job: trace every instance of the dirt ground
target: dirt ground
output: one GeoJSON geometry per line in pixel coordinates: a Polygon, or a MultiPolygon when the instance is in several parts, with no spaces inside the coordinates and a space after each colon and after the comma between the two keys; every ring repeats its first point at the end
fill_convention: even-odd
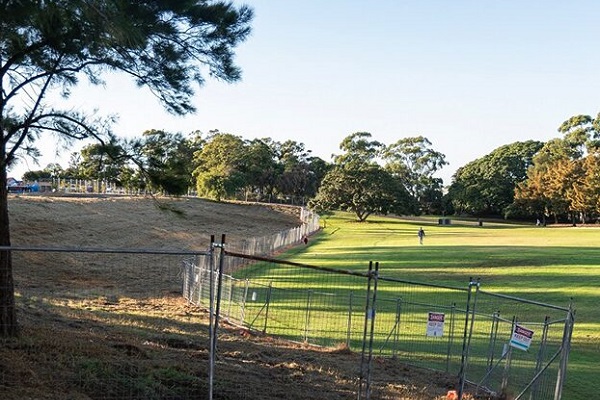
{"type": "MultiPolygon", "coordinates": [[[[139,262],[120,262],[118,269],[101,268],[107,263],[97,255],[76,256],[57,254],[49,258],[36,253],[14,255],[14,272],[21,336],[0,342],[0,399],[208,399],[208,376],[214,375],[213,399],[357,399],[360,355],[342,348],[326,349],[286,342],[223,324],[219,335],[217,364],[212,372],[209,367],[208,312],[189,304],[182,298],[176,282],[170,283],[157,295],[157,288],[170,278],[144,279],[139,262]],[[125,281],[130,281],[126,289],[145,295],[131,296],[125,291],[114,291],[125,281]]],[[[145,197],[14,196],[9,199],[12,245],[16,247],[120,248],[187,250],[206,250],[212,236],[225,234],[228,242],[275,233],[298,225],[296,210],[284,207],[272,208],[256,205],[218,203],[197,199],[156,199],[145,197]]],[[[372,399],[444,399],[457,380],[440,373],[411,368],[391,359],[374,359],[378,380],[370,387],[372,399]]]]}

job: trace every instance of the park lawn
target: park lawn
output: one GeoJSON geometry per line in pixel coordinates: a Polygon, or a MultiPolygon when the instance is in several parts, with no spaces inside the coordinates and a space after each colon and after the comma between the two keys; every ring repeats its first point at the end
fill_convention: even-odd
{"type": "Polygon", "coordinates": [[[437,218],[408,219],[374,216],[364,223],[355,222],[351,214],[336,213],[323,217],[323,231],[311,239],[309,246],[298,248],[285,255],[291,260],[308,264],[366,272],[370,261],[380,262],[380,275],[420,282],[426,282],[459,287],[465,287],[471,277],[480,279],[482,290],[510,295],[568,308],[571,302],[577,311],[566,385],[563,398],[573,400],[595,399],[600,391],[600,320],[600,248],[600,227],[590,226],[541,227],[484,221],[480,227],[477,221],[452,221],[451,225],[439,226],[437,218]],[[418,244],[417,229],[422,226],[427,233],[423,245],[418,244]]]}

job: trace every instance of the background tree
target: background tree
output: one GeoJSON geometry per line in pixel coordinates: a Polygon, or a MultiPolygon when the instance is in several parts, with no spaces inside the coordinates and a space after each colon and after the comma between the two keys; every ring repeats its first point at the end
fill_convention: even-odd
{"type": "Polygon", "coordinates": [[[359,222],[363,222],[374,213],[385,215],[389,213],[403,214],[409,209],[410,197],[402,185],[381,167],[375,164],[368,164],[360,168],[351,168],[335,165],[325,176],[316,197],[309,203],[309,207],[319,210],[327,210],[338,209],[354,213],[359,222]]]}
{"type": "Polygon", "coordinates": [[[141,138],[135,139],[128,145],[131,153],[128,157],[138,168],[138,176],[145,180],[145,186],[154,191],[162,191],[163,193],[177,196],[186,194],[192,186],[192,173],[194,166],[192,161],[194,152],[198,150],[202,144],[202,140],[199,136],[187,137],[180,133],[170,133],[163,130],[148,130],[143,133],[141,138]]]}
{"type": "Polygon", "coordinates": [[[355,165],[358,167],[374,163],[381,154],[384,145],[380,141],[371,140],[372,136],[369,132],[356,132],[343,139],[339,146],[339,147],[344,153],[335,156],[334,159],[335,164],[339,166],[350,166],[355,165]]]}
{"type": "Polygon", "coordinates": [[[574,182],[571,190],[567,193],[567,198],[573,211],[579,214],[582,222],[585,223],[596,218],[600,212],[600,155],[596,150],[593,153],[589,154],[584,158],[575,162],[574,169],[571,178],[574,182]]]}
{"type": "Polygon", "coordinates": [[[371,134],[364,132],[359,132],[350,135],[343,140],[340,146],[344,153],[335,157],[333,167],[324,177],[316,197],[309,203],[310,207],[320,210],[339,209],[355,213],[358,221],[363,222],[373,213],[387,214],[391,212],[401,214],[410,210],[414,210],[408,193],[398,180],[380,166],[376,161],[382,147],[381,143],[371,140],[371,134]]]}
{"type": "Polygon", "coordinates": [[[119,183],[121,171],[126,164],[126,158],[124,155],[124,149],[119,145],[110,143],[104,144],[91,144],[83,148],[80,153],[79,162],[77,168],[79,175],[82,179],[97,180],[119,183]]]}
{"type": "Polygon", "coordinates": [[[570,118],[562,123],[558,130],[563,136],[563,140],[573,151],[572,158],[580,158],[588,152],[598,148],[600,135],[600,113],[594,118],[588,115],[577,115],[570,118]]]}
{"type": "MultiPolygon", "coordinates": [[[[148,87],[169,111],[178,115],[194,111],[191,99],[194,93],[194,84],[203,84],[205,73],[227,82],[240,79],[240,71],[233,63],[233,48],[246,38],[250,31],[251,9],[245,6],[236,8],[232,3],[184,0],[167,2],[158,0],[140,2],[106,1],[69,1],[50,0],[42,2],[22,1],[5,1],[0,3],[0,134],[0,246],[11,246],[7,202],[7,170],[21,154],[40,155],[34,143],[44,133],[56,134],[65,139],[102,138],[107,132],[105,121],[76,111],[56,109],[45,100],[52,90],[59,90],[65,97],[82,76],[94,83],[101,83],[102,73],[110,70],[126,73],[139,85],[148,87]]],[[[17,334],[11,252],[0,252],[0,336],[8,336],[17,334]]]]}
{"type": "Polygon", "coordinates": [[[245,189],[246,199],[253,198],[259,201],[268,200],[274,193],[278,177],[282,172],[282,167],[277,163],[275,151],[277,150],[272,147],[270,139],[255,139],[245,143],[245,161],[246,165],[242,167],[245,174],[245,179],[246,187],[245,189]]]}
{"type": "Polygon", "coordinates": [[[312,167],[319,167],[318,162],[315,158],[311,157],[311,150],[306,149],[305,144],[290,140],[288,140],[278,145],[277,157],[283,173],[278,177],[277,185],[279,192],[284,195],[303,203],[305,198],[309,196],[314,196],[315,178],[318,171],[313,171],[312,167]]]}
{"type": "Polygon", "coordinates": [[[600,113],[596,118],[586,115],[573,116],[562,123],[557,131],[564,136],[547,141],[533,158],[525,181],[516,188],[515,201],[511,208],[512,212],[527,211],[537,215],[541,214],[544,219],[548,216],[553,216],[556,223],[562,217],[569,217],[575,224],[575,218],[578,214],[583,222],[595,214],[593,204],[596,190],[600,190],[594,178],[594,174],[600,134],[600,113]]]}
{"type": "Polygon", "coordinates": [[[554,169],[561,163],[568,162],[578,159],[581,155],[580,145],[562,138],[554,138],[545,143],[532,159],[532,164],[528,169],[526,179],[516,186],[514,203],[509,207],[508,215],[520,215],[538,218],[541,216],[545,224],[547,216],[553,216],[556,223],[560,215],[564,214],[568,208],[562,185],[563,179],[569,179],[564,176],[560,177],[554,169]]]}
{"type": "Polygon", "coordinates": [[[217,132],[209,139],[202,149],[194,154],[194,162],[197,167],[194,169],[193,173],[196,179],[197,189],[199,195],[213,198],[218,201],[224,198],[231,197],[246,185],[245,176],[245,167],[247,164],[245,143],[241,137],[230,134],[217,132]]]}
{"type": "Polygon", "coordinates": [[[319,157],[310,157],[307,159],[309,166],[309,181],[307,184],[305,196],[311,198],[313,198],[317,193],[321,185],[323,179],[327,173],[332,167],[331,163],[329,163],[319,157]]]}
{"type": "Polygon", "coordinates": [[[28,171],[24,173],[22,177],[25,182],[31,182],[38,181],[42,179],[50,179],[61,176],[63,170],[60,164],[54,163],[49,163],[44,169],[35,171],[28,171]]]}
{"type": "Polygon", "coordinates": [[[387,170],[402,183],[407,191],[420,206],[422,212],[431,212],[433,204],[441,202],[443,183],[442,179],[432,176],[447,164],[445,160],[445,155],[431,148],[431,142],[423,136],[402,138],[384,149],[383,156],[387,170]]]}
{"type": "Polygon", "coordinates": [[[541,219],[545,227],[547,216],[551,215],[553,207],[552,205],[553,201],[549,196],[547,178],[546,174],[542,173],[538,170],[530,169],[526,180],[517,184],[513,204],[509,206],[506,214],[508,218],[526,218],[533,217],[537,219],[541,219]]]}
{"type": "Polygon", "coordinates": [[[536,141],[528,141],[524,142],[517,142],[499,147],[486,156],[473,161],[458,169],[453,178],[453,182],[449,189],[449,195],[452,199],[454,209],[474,215],[489,215],[504,216],[509,206],[514,202],[514,193],[516,185],[526,179],[528,168],[533,164],[533,158],[542,147],[543,143],[536,141]]]}

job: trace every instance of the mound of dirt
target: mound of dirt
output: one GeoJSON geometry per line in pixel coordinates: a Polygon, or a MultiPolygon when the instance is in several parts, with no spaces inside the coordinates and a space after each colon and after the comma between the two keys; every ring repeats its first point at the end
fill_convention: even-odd
{"type": "Polygon", "coordinates": [[[12,196],[9,201],[9,212],[11,228],[11,242],[13,246],[27,246],[133,248],[191,250],[204,250],[209,247],[211,234],[219,240],[224,233],[228,242],[234,242],[250,237],[261,237],[298,226],[300,221],[294,213],[255,204],[221,203],[195,198],[164,198],[105,196],[12,196]]]}

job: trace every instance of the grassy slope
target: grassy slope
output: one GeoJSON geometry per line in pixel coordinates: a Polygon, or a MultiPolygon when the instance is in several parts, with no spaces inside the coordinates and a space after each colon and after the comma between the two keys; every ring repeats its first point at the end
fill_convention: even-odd
{"type": "Polygon", "coordinates": [[[325,231],[311,242],[311,246],[292,255],[296,261],[331,267],[366,269],[369,261],[380,261],[382,273],[407,279],[463,286],[471,276],[481,278],[483,290],[503,293],[567,307],[572,298],[577,313],[568,375],[564,398],[578,400],[594,398],[600,390],[600,381],[596,380],[600,373],[600,311],[597,302],[600,297],[600,250],[596,247],[600,240],[600,229],[593,227],[562,227],[542,228],[484,222],[481,228],[475,222],[455,223],[450,226],[437,226],[437,219],[409,220],[373,217],[366,223],[355,223],[348,214],[338,214],[324,218],[325,231]],[[423,226],[427,233],[424,246],[419,246],[416,233],[419,226],[423,226]]]}

